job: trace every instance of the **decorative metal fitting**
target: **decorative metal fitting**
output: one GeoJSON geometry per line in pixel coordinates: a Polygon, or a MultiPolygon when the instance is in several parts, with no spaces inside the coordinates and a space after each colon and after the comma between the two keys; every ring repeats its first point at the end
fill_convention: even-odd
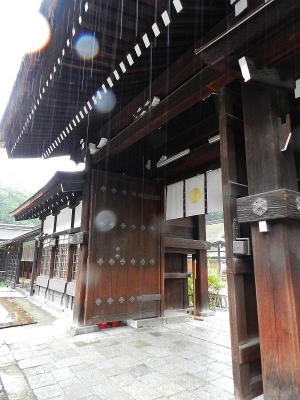
{"type": "Polygon", "coordinates": [[[121,304],[123,304],[125,300],[123,297],[120,297],[119,302],[121,304]]]}
{"type": "Polygon", "coordinates": [[[116,188],[112,188],[111,191],[114,195],[115,194],[117,193],[117,189],[116,188]]]}
{"type": "Polygon", "coordinates": [[[111,259],[110,258],[109,263],[111,266],[115,264],[115,260],[113,259],[111,259]]]}
{"type": "Polygon", "coordinates": [[[123,259],[122,260],[121,258],[120,263],[122,266],[125,264],[125,260],[123,259]]]}
{"type": "Polygon", "coordinates": [[[130,299],[129,299],[132,304],[135,300],[135,297],[131,296],[130,299]]]}
{"type": "Polygon", "coordinates": [[[122,192],[122,193],[124,196],[127,195],[127,191],[124,189],[122,192]]]}
{"type": "Polygon", "coordinates": [[[150,231],[153,233],[155,231],[155,227],[154,226],[150,226],[150,231]]]}
{"type": "Polygon", "coordinates": [[[136,229],[136,225],[132,224],[134,225],[131,225],[131,229],[134,231],[136,229]]]}
{"type": "Polygon", "coordinates": [[[267,205],[267,201],[261,198],[258,198],[253,204],[253,213],[260,216],[267,212],[268,208],[267,205]]]}
{"type": "Polygon", "coordinates": [[[106,190],[106,187],[104,186],[102,186],[100,190],[103,192],[107,191],[106,190]]]}
{"type": "Polygon", "coordinates": [[[140,262],[140,263],[143,267],[145,264],[146,263],[144,259],[143,258],[140,262]]]}
{"type": "Polygon", "coordinates": [[[102,302],[100,298],[99,298],[97,299],[96,299],[95,303],[97,306],[101,306],[100,305],[102,302]]]}
{"type": "Polygon", "coordinates": [[[120,247],[116,247],[116,252],[120,252],[120,247]]]}
{"type": "Polygon", "coordinates": [[[136,262],[135,259],[133,259],[129,262],[133,265],[135,265],[136,262]]]}
{"type": "Polygon", "coordinates": [[[152,260],[151,258],[150,263],[152,266],[155,264],[155,260],[153,259],[152,260]]]}
{"type": "Polygon", "coordinates": [[[107,302],[110,306],[114,301],[111,297],[107,300],[107,302]]]}
{"type": "Polygon", "coordinates": [[[117,260],[121,257],[120,256],[119,254],[116,254],[115,257],[117,260]]]}
{"type": "Polygon", "coordinates": [[[126,225],[127,224],[123,223],[122,222],[121,227],[124,231],[126,229],[126,225]]]}
{"type": "Polygon", "coordinates": [[[102,258],[98,258],[100,259],[96,262],[100,265],[101,265],[105,262],[104,261],[102,258]]]}
{"type": "Polygon", "coordinates": [[[147,230],[146,229],[146,228],[143,224],[141,227],[142,232],[143,231],[147,230]]]}
{"type": "Polygon", "coordinates": [[[137,195],[135,191],[133,191],[132,194],[133,197],[137,197],[135,196],[137,195]]]}

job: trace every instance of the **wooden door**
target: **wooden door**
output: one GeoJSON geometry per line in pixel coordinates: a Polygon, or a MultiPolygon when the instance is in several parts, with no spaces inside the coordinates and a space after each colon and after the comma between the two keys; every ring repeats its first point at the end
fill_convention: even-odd
{"type": "Polygon", "coordinates": [[[10,251],[7,258],[6,263],[6,268],[5,279],[9,286],[10,286],[14,289],[16,282],[18,274],[19,260],[18,253],[15,251],[10,251]]]}
{"type": "Polygon", "coordinates": [[[159,316],[161,312],[161,297],[160,208],[160,189],[156,183],[150,182],[115,174],[94,170],[92,174],[91,194],[90,233],[88,256],[85,322],[87,324],[110,321],[159,316]]]}

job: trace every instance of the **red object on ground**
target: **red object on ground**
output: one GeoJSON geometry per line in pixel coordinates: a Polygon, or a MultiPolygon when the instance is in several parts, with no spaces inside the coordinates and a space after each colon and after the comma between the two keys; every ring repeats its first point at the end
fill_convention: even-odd
{"type": "Polygon", "coordinates": [[[99,323],[97,324],[99,328],[100,329],[106,329],[107,327],[107,323],[99,323]]]}
{"type": "Polygon", "coordinates": [[[110,323],[110,326],[113,327],[118,327],[120,323],[120,321],[114,321],[110,323]]]}

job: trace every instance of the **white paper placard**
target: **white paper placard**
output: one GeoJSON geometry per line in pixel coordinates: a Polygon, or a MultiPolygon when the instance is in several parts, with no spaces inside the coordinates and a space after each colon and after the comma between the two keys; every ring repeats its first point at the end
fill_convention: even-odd
{"type": "Polygon", "coordinates": [[[221,168],[216,170],[210,171],[206,173],[207,175],[207,213],[215,212],[219,211],[223,211],[222,190],[221,168]]]}
{"type": "Polygon", "coordinates": [[[204,175],[202,174],[186,180],[185,183],[185,199],[186,213],[186,217],[192,216],[194,215],[205,214],[205,200],[204,179],[204,175]]]}
{"type": "Polygon", "coordinates": [[[56,228],[56,232],[60,232],[71,228],[72,211],[73,210],[67,207],[63,209],[62,209],[58,215],[57,216],[56,228]]]}
{"type": "Polygon", "coordinates": [[[54,218],[56,218],[52,215],[48,215],[50,216],[47,216],[43,224],[43,232],[46,236],[46,234],[50,234],[54,233],[54,218]]]}
{"type": "Polygon", "coordinates": [[[170,185],[168,185],[166,189],[166,220],[181,218],[183,217],[183,181],[170,185]]]}
{"type": "Polygon", "coordinates": [[[80,203],[76,206],[75,210],[74,227],[75,228],[80,227],[81,225],[82,208],[82,201],[80,201],[80,203]]]}

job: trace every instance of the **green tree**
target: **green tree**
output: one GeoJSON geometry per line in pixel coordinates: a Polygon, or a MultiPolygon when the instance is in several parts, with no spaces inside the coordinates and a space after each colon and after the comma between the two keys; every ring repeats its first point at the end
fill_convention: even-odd
{"type": "Polygon", "coordinates": [[[30,192],[21,188],[17,188],[10,186],[4,185],[2,181],[0,181],[0,223],[14,224],[15,223],[23,225],[27,225],[34,226],[40,224],[39,220],[32,220],[20,221],[16,222],[13,217],[9,216],[10,212],[14,210],[22,204],[29,198],[34,194],[30,192]]]}

